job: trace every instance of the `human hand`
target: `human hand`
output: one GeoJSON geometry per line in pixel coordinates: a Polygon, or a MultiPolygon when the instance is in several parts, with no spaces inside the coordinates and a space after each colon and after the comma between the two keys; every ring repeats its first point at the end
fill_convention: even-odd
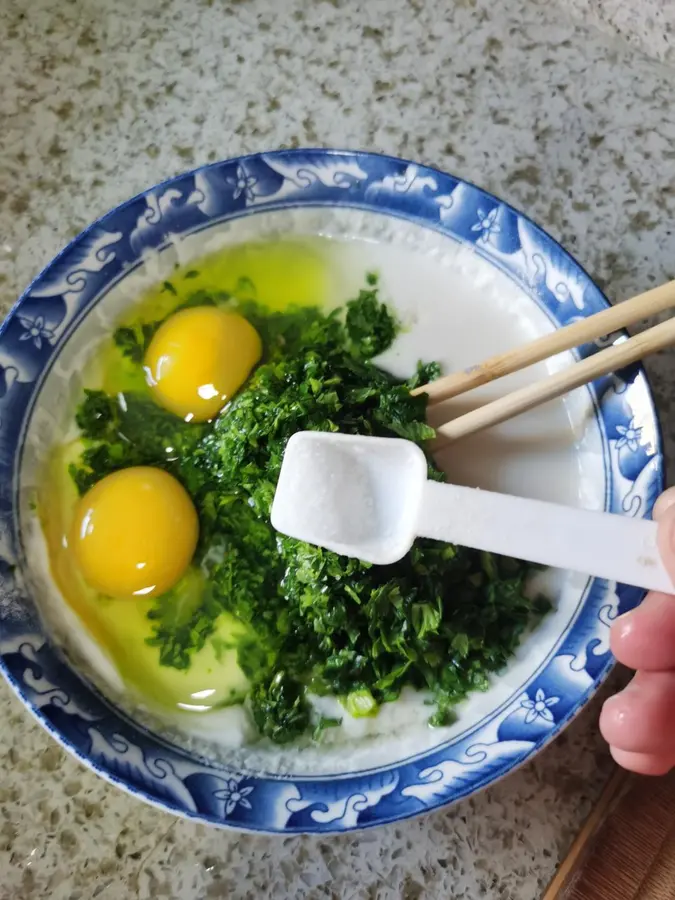
{"type": "MultiPolygon", "coordinates": [[[[605,702],[600,719],[600,729],[616,762],[624,768],[647,775],[662,775],[675,766],[675,596],[659,593],[650,593],[638,608],[618,618],[612,626],[610,640],[611,649],[619,662],[637,671],[629,686],[605,702]]],[[[675,488],[671,488],[660,497],[654,509],[654,517],[658,522],[658,546],[666,569],[675,582],[675,488]]]]}

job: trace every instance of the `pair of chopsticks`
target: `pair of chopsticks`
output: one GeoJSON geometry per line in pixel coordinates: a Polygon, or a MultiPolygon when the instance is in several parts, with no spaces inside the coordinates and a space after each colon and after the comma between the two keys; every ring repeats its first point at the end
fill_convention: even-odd
{"type": "MultiPolygon", "coordinates": [[[[435,405],[566,351],[609,335],[645,318],[675,307],[675,280],[663,285],[536,340],[527,345],[492,357],[477,366],[441,378],[414,390],[413,394],[427,393],[430,405],[435,405]]],[[[675,343],[675,316],[630,338],[594,354],[564,370],[518,390],[436,427],[437,437],[453,441],[506,421],[543,403],[561,396],[604,375],[619,370],[675,343]]]]}

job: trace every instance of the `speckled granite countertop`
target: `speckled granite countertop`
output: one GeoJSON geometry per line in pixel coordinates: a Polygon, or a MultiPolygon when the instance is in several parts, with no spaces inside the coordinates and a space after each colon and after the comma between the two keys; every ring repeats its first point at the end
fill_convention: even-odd
{"type": "MultiPolygon", "coordinates": [[[[470,178],[532,214],[578,257],[615,299],[675,276],[675,79],[666,64],[674,60],[675,9],[669,0],[568,0],[454,0],[230,0],[0,0],[0,295],[3,311],[62,244],[95,217],[144,187],[193,165],[247,151],[297,145],[363,147],[420,159],[470,178]]],[[[121,900],[128,898],[332,898],[537,900],[609,772],[608,755],[597,733],[597,702],[547,751],[498,786],[449,810],[382,830],[337,838],[277,840],[218,832],[161,813],[104,784],[61,751],[0,686],[0,899],[121,900]]],[[[675,355],[670,352],[650,365],[663,417],[671,465],[675,448],[673,372],[675,355]]]]}

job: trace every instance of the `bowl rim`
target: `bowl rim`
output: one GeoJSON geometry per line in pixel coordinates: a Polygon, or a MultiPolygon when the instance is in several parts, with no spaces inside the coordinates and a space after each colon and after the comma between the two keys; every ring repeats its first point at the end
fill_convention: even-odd
{"type": "MultiPolygon", "coordinates": [[[[463,188],[468,198],[454,205],[455,211],[476,210],[486,219],[496,210],[492,223],[496,235],[507,233],[513,238],[513,227],[517,231],[520,223],[527,225],[546,251],[544,261],[562,266],[580,277],[584,291],[591,290],[593,305],[600,308],[609,306],[607,299],[585,270],[561,245],[530,218],[493,194],[478,187],[465,179],[443,172],[436,168],[387,155],[358,150],[309,148],[255,153],[214,162],[164,180],[116,206],[93,222],[63,248],[37,275],[13,306],[0,327],[0,345],[6,338],[11,326],[18,320],[23,307],[36,298],[35,292],[56,271],[91,238],[116,219],[144,204],[149,209],[149,196],[161,197],[162,193],[176,186],[209,174],[221,175],[230,167],[237,178],[240,169],[249,178],[248,171],[263,171],[262,167],[281,161],[285,167],[282,177],[282,188],[288,188],[291,181],[291,193],[283,196],[280,201],[264,201],[256,206],[247,204],[248,190],[243,189],[244,205],[234,209],[229,205],[225,213],[207,217],[200,227],[208,228],[220,222],[281,208],[297,207],[340,206],[393,215],[443,233],[449,237],[471,243],[471,234],[465,234],[464,222],[457,225],[458,231],[454,231],[443,222],[431,222],[431,212],[436,211],[441,219],[440,208],[434,208],[433,203],[439,196],[438,190],[425,195],[423,186],[420,191],[412,191],[415,181],[421,173],[421,180],[435,179],[449,187],[451,201],[457,188],[463,188]],[[332,175],[334,179],[340,174],[339,166],[343,164],[348,172],[371,165],[375,174],[382,174],[382,192],[387,178],[403,177],[406,190],[391,189],[387,202],[396,210],[383,209],[371,200],[365,205],[342,200],[358,182],[324,184],[322,168],[330,167],[334,163],[332,175]],[[486,216],[477,204],[482,202],[494,204],[486,216]],[[308,185],[304,185],[302,174],[313,173],[308,185]],[[322,202],[316,202],[329,195],[331,190],[341,192],[322,202]],[[501,226],[497,220],[502,217],[501,226]]],[[[246,814],[252,809],[247,797],[255,790],[262,792],[259,783],[269,779],[276,783],[283,781],[289,782],[289,777],[266,775],[257,777],[233,772],[229,778],[225,769],[219,779],[224,784],[212,794],[220,793],[224,808],[222,816],[215,815],[198,804],[196,812],[181,806],[174,796],[168,803],[165,794],[150,791],[147,784],[130,783],[130,776],[121,777],[119,762],[103,756],[103,762],[97,762],[90,753],[84,752],[45,714],[26,684],[6,662],[8,653],[3,638],[3,630],[6,626],[0,602],[0,666],[4,675],[21,701],[61,745],[104,778],[152,804],[169,811],[210,824],[244,830],[283,833],[342,831],[370,827],[414,816],[458,800],[502,778],[523,764],[550,742],[588,702],[600,686],[614,663],[608,653],[593,672],[591,683],[573,703],[567,713],[554,720],[553,725],[533,741],[519,743],[531,743],[530,749],[522,748],[515,758],[496,770],[490,757],[485,778],[464,778],[465,790],[447,791],[439,797],[437,792],[426,790],[436,782],[428,780],[439,772],[441,782],[446,776],[443,767],[446,762],[471,770],[481,763],[470,759],[472,747],[470,742],[463,751],[464,760],[431,761],[431,765],[423,768],[433,770],[427,775],[423,769],[417,773],[418,783],[406,786],[419,788],[417,794],[413,791],[406,794],[397,778],[393,786],[390,776],[399,768],[418,765],[439,753],[444,745],[375,769],[333,775],[289,776],[293,783],[324,785],[323,793],[316,790],[310,792],[312,797],[305,797],[302,792],[292,808],[293,797],[284,801],[284,809],[291,813],[283,827],[272,827],[267,818],[258,823],[246,814]],[[321,821],[333,812],[330,797],[332,784],[353,781],[363,782],[365,777],[373,784],[352,786],[353,793],[339,799],[338,806],[345,805],[344,815],[321,821]],[[393,794],[398,794],[398,808],[391,803],[393,794]],[[316,816],[322,807],[328,807],[327,814],[316,816]],[[404,797],[417,799],[417,803],[405,803],[404,797]],[[235,794],[238,798],[232,810],[228,811],[235,794]],[[241,795],[250,786],[250,791],[241,795]],[[431,797],[428,802],[422,797],[431,797]]],[[[655,495],[663,489],[663,458],[660,425],[648,379],[642,367],[637,366],[632,384],[639,381],[643,395],[641,403],[648,405],[648,414],[655,431],[654,450],[646,465],[655,460],[656,466],[649,495],[645,495],[645,511],[649,513],[655,495]]],[[[503,268],[505,254],[501,252],[498,259],[490,243],[492,235],[488,228],[485,248],[477,246],[485,232],[476,233],[475,222],[470,231],[477,234],[472,243],[482,257],[514,279],[512,273],[503,268]]],[[[115,719],[127,720],[132,731],[146,738],[152,738],[151,733],[106,701],[115,719]]],[[[25,434],[24,430],[42,386],[42,378],[32,381],[33,391],[18,436],[25,434]]],[[[17,483],[22,446],[19,440],[11,455],[13,486],[17,483]]],[[[106,288],[95,285],[87,303],[82,303],[81,315],[106,292],[106,288]]],[[[579,606],[570,628],[578,621],[594,582],[590,579],[586,589],[581,596],[579,606]]],[[[624,598],[624,607],[629,608],[639,602],[644,593],[630,589],[624,598]]],[[[158,239],[152,246],[159,248],[166,246],[165,233],[160,227],[155,235],[158,239]]],[[[49,682],[49,667],[34,659],[33,663],[49,682]]],[[[525,690],[533,709],[540,689],[532,687],[534,699],[525,690]]],[[[232,180],[222,179],[218,190],[214,189],[214,196],[221,192],[225,183],[232,187],[232,180]]],[[[49,365],[59,353],[47,355],[40,370],[49,365]]],[[[0,570],[6,581],[10,578],[6,559],[0,570]]],[[[48,645],[49,639],[45,636],[42,648],[30,647],[35,656],[48,645]]],[[[478,723],[459,737],[477,732],[483,723],[478,723]]],[[[197,227],[188,227],[178,234],[195,233],[197,227]]],[[[527,680],[527,687],[531,688],[539,672],[527,680]]],[[[40,634],[40,623],[32,634],[33,638],[40,634]]],[[[549,656],[541,668],[546,668],[554,656],[549,656]]],[[[64,328],[64,344],[71,331],[64,328]]],[[[123,758],[128,752],[128,748],[117,752],[123,758]]],[[[549,312],[549,316],[559,328],[558,320],[549,312]]],[[[56,680],[54,687],[59,691],[61,682],[56,680]]],[[[447,208],[454,215],[452,201],[447,208]]],[[[137,254],[137,263],[142,263],[142,256],[137,254]]],[[[85,683],[84,690],[91,691],[91,686],[85,683]]],[[[0,427],[0,436],[5,429],[4,422],[0,427]]],[[[450,747],[460,742],[453,738],[450,747]]],[[[155,771],[155,781],[162,780],[155,771]]],[[[241,198],[231,191],[234,200],[241,198]]],[[[218,776],[204,776],[218,780],[218,776]]],[[[161,213],[158,225],[162,225],[161,213]]],[[[69,670],[76,679],[80,678],[69,670]]],[[[382,200],[383,193],[377,196],[382,200]]]]}

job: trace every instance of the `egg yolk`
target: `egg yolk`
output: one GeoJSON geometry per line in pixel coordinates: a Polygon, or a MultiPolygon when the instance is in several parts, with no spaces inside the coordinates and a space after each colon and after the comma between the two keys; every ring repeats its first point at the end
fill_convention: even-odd
{"type": "Polygon", "coordinates": [[[198,539],[198,518],[190,497],[178,481],[163,470],[148,467],[131,467],[106,476],[85,494],[77,504],[70,536],[70,544],[84,579],[93,588],[110,597],[134,597],[159,595],[173,587],[189,566],[198,539]]]}
{"type": "Polygon", "coordinates": [[[168,318],[156,332],[147,351],[144,362],[147,381],[156,400],[160,405],[188,421],[200,422],[212,419],[244,383],[261,356],[262,346],[259,335],[250,323],[239,314],[212,307],[199,307],[180,311],[168,318]]]}

